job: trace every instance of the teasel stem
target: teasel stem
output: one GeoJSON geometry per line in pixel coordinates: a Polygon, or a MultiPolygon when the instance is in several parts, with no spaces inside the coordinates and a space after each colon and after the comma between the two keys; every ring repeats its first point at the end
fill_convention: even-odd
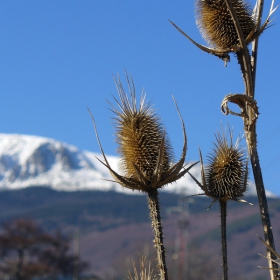
{"type": "Polygon", "coordinates": [[[156,249],[157,253],[157,257],[159,273],[160,277],[161,280],[168,280],[167,268],[166,264],[165,253],[165,249],[163,243],[163,235],[161,221],[160,212],[160,208],[158,196],[158,192],[156,188],[151,188],[151,189],[147,191],[147,195],[148,205],[150,212],[150,217],[151,219],[154,236],[154,245],[156,249]]]}
{"type": "Polygon", "coordinates": [[[220,205],[221,223],[221,237],[222,251],[222,255],[223,263],[222,261],[223,269],[223,280],[228,280],[228,270],[227,251],[227,242],[226,227],[227,209],[227,201],[221,200],[219,200],[220,205]]]}
{"type": "MultiPolygon", "coordinates": [[[[272,226],[270,220],[269,210],[266,195],[263,181],[262,174],[257,151],[256,145],[252,145],[250,153],[249,151],[253,172],[255,180],[257,193],[258,197],[262,222],[264,233],[265,240],[266,244],[275,250],[274,238],[273,235],[272,226]]],[[[277,263],[272,261],[277,259],[274,253],[266,247],[267,251],[268,262],[269,268],[273,268],[270,271],[270,278],[275,280],[280,279],[278,270],[277,272],[278,267],[277,263]]],[[[248,132],[250,138],[252,132],[248,132]]],[[[248,146],[248,139],[247,142],[248,146]]],[[[255,124],[254,127],[255,128],[255,124]]]]}
{"type": "MultiPolygon", "coordinates": [[[[253,94],[253,98],[254,96],[255,86],[256,74],[257,58],[258,46],[259,36],[258,36],[253,40],[252,45],[252,53],[251,57],[252,73],[253,94]]],[[[263,12],[264,0],[258,0],[255,8],[257,24],[257,28],[259,28],[261,25],[262,14],[263,12]]]]}
{"type": "MultiPolygon", "coordinates": [[[[245,102],[245,106],[241,108],[245,113],[243,118],[244,124],[244,129],[247,145],[256,186],[259,203],[260,211],[266,244],[275,250],[274,240],[266,195],[262,175],[257,148],[256,120],[256,116],[255,112],[249,104],[245,102]]],[[[254,39],[252,47],[252,56],[250,57],[240,25],[234,9],[230,0],[225,0],[234,22],[241,47],[237,54],[238,61],[240,65],[245,85],[245,94],[250,98],[254,99],[257,56],[258,40],[258,36],[254,39]]],[[[273,260],[277,259],[274,253],[267,248],[267,252],[268,264],[270,269],[270,278],[274,280],[279,279],[278,266],[273,260]]],[[[260,24],[264,0],[259,0],[256,7],[257,14],[256,18],[258,24],[260,24]]],[[[274,1],[272,0],[271,12],[272,10],[274,1]]]]}

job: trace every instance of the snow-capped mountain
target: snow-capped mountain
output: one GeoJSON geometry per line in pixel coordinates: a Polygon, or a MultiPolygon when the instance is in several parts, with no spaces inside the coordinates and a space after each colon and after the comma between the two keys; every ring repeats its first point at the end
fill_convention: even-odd
{"type": "MultiPolygon", "coordinates": [[[[0,134],[0,189],[12,189],[23,188],[31,186],[48,186],[54,189],[68,191],[92,189],[103,190],[114,190],[122,192],[133,193],[132,191],[121,187],[118,184],[101,179],[111,179],[110,172],[98,161],[96,157],[102,159],[102,155],[86,151],[80,151],[77,147],[51,139],[36,136],[32,136],[13,134],[0,134]]],[[[195,194],[201,193],[200,189],[188,175],[174,183],[165,187],[164,190],[178,193],[195,194]]],[[[108,160],[113,169],[118,170],[118,157],[108,156],[108,160]]],[[[200,165],[192,167],[192,174],[198,178],[200,173],[200,165]]],[[[252,194],[255,193],[254,188],[250,187],[248,193],[252,194]]]]}

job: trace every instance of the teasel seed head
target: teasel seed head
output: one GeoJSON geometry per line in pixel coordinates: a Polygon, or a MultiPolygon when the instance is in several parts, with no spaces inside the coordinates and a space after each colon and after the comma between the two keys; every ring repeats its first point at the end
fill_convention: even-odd
{"type": "Polygon", "coordinates": [[[206,195],[214,200],[208,209],[218,200],[223,201],[234,200],[240,202],[244,202],[253,205],[244,200],[240,199],[243,196],[247,189],[248,183],[248,161],[244,154],[244,150],[240,146],[240,139],[239,137],[234,145],[232,132],[230,129],[230,140],[228,144],[226,132],[215,134],[216,142],[213,151],[209,156],[209,160],[208,165],[204,168],[202,155],[200,150],[201,172],[201,177],[202,181],[201,183],[189,172],[190,175],[193,179],[200,187],[204,192],[198,195],[206,195]]]}
{"type": "MultiPolygon", "coordinates": [[[[221,49],[227,49],[239,43],[238,36],[232,19],[230,13],[224,0],[196,0],[196,12],[197,24],[205,40],[213,47],[221,49]]],[[[244,0],[231,0],[241,27],[245,39],[253,32],[256,30],[256,25],[250,5],[244,0]]]]}
{"type": "Polygon", "coordinates": [[[121,157],[120,165],[121,163],[122,175],[112,169],[103,150],[97,131],[94,119],[90,111],[98,143],[103,156],[104,161],[99,160],[110,172],[114,180],[109,180],[120,184],[124,187],[134,190],[148,192],[153,189],[157,189],[174,182],[184,176],[198,161],[186,167],[185,160],[187,148],[187,140],[184,123],[177,105],[173,97],[181,121],[183,130],[184,143],[180,160],[176,163],[173,162],[173,152],[164,129],[151,104],[146,102],[144,93],[143,92],[138,109],[136,102],[136,97],[134,81],[126,75],[130,94],[129,97],[125,92],[121,82],[118,78],[115,82],[120,100],[115,99],[117,106],[112,106],[112,110],[115,114],[114,118],[116,127],[116,141],[118,145],[118,151],[121,157]]]}
{"type": "Polygon", "coordinates": [[[174,27],[197,47],[206,53],[214,55],[223,60],[226,66],[230,59],[229,53],[241,54],[248,44],[252,42],[256,39],[270,26],[273,19],[271,19],[272,14],[277,10],[278,6],[274,7],[274,0],[272,0],[269,13],[263,24],[261,26],[261,14],[257,4],[253,11],[252,10],[249,4],[246,0],[196,0],[196,22],[204,38],[210,45],[210,47],[202,45],[196,42],[174,23],[169,20],[174,27]]]}
{"type": "Polygon", "coordinates": [[[137,108],[134,84],[132,80],[128,82],[130,90],[130,100],[124,91],[121,82],[118,80],[116,84],[119,94],[120,102],[118,102],[119,108],[113,110],[116,115],[115,122],[117,130],[116,135],[116,141],[118,145],[118,150],[117,150],[121,157],[121,165],[123,173],[128,177],[135,179],[139,179],[139,173],[135,166],[143,173],[150,182],[152,180],[155,169],[156,169],[161,142],[163,141],[163,147],[161,169],[161,175],[163,178],[170,167],[173,157],[173,152],[166,134],[159,118],[156,114],[151,104],[146,102],[144,93],[142,96],[140,101],[139,108],[137,108]]]}
{"type": "Polygon", "coordinates": [[[228,143],[225,133],[223,134],[216,134],[216,141],[213,153],[209,155],[209,163],[205,170],[205,180],[208,187],[208,191],[212,197],[220,199],[231,200],[238,200],[238,198],[242,197],[247,188],[248,176],[247,160],[244,155],[244,151],[239,146],[240,139],[238,139],[234,145],[232,139],[232,134],[230,131],[230,143],[228,143]]]}

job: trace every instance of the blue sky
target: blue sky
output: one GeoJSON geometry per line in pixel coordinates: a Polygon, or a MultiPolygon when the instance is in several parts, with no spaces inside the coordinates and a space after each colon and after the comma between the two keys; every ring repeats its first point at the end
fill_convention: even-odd
{"type": "MultiPolygon", "coordinates": [[[[223,116],[220,110],[220,103],[227,93],[242,93],[244,89],[239,67],[233,55],[227,67],[223,67],[223,62],[215,57],[201,52],[179,33],[167,20],[172,20],[189,35],[200,43],[205,44],[195,24],[194,1],[130,1],[126,0],[110,1],[56,1],[29,1],[0,1],[0,132],[36,135],[57,139],[74,145],[83,150],[99,152],[90,118],[86,106],[90,108],[95,118],[104,149],[108,155],[116,155],[116,146],[114,142],[114,129],[112,125],[112,113],[106,100],[112,101],[116,93],[113,77],[119,75],[126,89],[124,69],[133,77],[139,97],[144,86],[147,96],[162,119],[173,146],[176,158],[180,156],[183,141],[180,121],[172,100],[172,94],[176,98],[185,122],[188,138],[188,148],[187,161],[198,160],[198,147],[201,147],[204,156],[212,150],[215,132],[220,129],[221,124],[233,126],[235,138],[242,132],[243,126],[241,119],[233,116],[223,116]]],[[[261,36],[260,42],[256,89],[256,97],[261,113],[257,124],[259,152],[266,188],[280,195],[278,175],[280,163],[280,129],[279,106],[280,83],[279,66],[280,62],[279,47],[280,28],[279,21],[279,10],[274,15],[274,25],[261,36]]],[[[264,19],[268,12],[270,2],[265,2],[264,19]]]]}

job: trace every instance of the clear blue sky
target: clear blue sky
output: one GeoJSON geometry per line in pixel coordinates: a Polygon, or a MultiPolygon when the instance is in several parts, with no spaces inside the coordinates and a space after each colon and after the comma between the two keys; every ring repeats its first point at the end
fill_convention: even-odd
{"type": "MultiPolygon", "coordinates": [[[[213,56],[201,52],[179,33],[167,20],[171,19],[189,35],[200,43],[205,44],[196,27],[194,13],[194,1],[130,1],[126,0],[108,1],[86,0],[78,1],[36,1],[0,1],[0,132],[36,135],[57,139],[74,145],[83,150],[99,152],[90,118],[86,108],[88,105],[95,117],[102,143],[107,154],[116,155],[110,107],[106,100],[113,101],[112,95],[117,96],[112,76],[119,74],[126,88],[124,69],[133,76],[139,96],[144,86],[148,99],[153,103],[164,124],[169,135],[177,158],[179,157],[183,143],[181,125],[171,96],[174,95],[179,105],[185,122],[188,136],[188,151],[187,160],[198,160],[198,146],[200,146],[204,156],[211,151],[215,133],[221,124],[234,126],[235,136],[242,132],[242,120],[233,116],[223,116],[220,110],[220,103],[227,93],[243,93],[243,83],[237,63],[234,56],[226,69],[222,61],[213,56]]],[[[275,14],[274,25],[261,36],[257,74],[256,97],[261,112],[257,125],[260,158],[266,187],[272,191],[280,195],[278,175],[280,163],[280,129],[279,106],[280,82],[279,67],[280,63],[279,44],[280,33],[279,10],[275,14]]],[[[264,18],[267,14],[270,3],[266,2],[264,18]]]]}

